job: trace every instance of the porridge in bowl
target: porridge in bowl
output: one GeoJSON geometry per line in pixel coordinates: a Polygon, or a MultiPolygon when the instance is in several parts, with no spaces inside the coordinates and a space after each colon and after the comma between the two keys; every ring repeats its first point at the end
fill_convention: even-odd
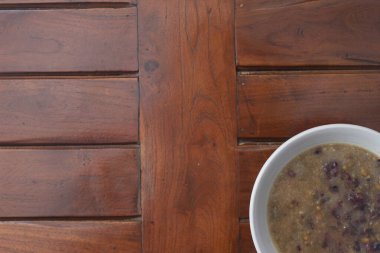
{"type": "Polygon", "coordinates": [[[310,149],[298,155],[285,166],[276,179],[270,194],[268,208],[268,222],[271,236],[277,247],[279,253],[295,253],[299,252],[310,253],[375,253],[380,252],[380,158],[371,152],[356,146],[345,144],[325,144],[310,149]]]}

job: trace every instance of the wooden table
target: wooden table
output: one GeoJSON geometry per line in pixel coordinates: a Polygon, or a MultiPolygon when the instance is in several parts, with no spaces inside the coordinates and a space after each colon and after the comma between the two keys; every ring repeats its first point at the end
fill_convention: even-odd
{"type": "Polygon", "coordinates": [[[254,253],[248,223],[248,206],[250,193],[256,176],[267,157],[286,139],[307,128],[327,123],[353,123],[380,130],[380,2],[376,0],[324,0],[314,1],[284,0],[206,0],[0,0],[0,253],[16,252],[145,253],[212,252],[254,253]]]}

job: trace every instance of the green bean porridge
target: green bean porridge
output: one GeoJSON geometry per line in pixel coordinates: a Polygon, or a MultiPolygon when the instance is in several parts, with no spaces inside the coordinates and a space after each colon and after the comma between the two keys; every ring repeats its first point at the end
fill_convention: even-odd
{"type": "Polygon", "coordinates": [[[279,253],[295,253],[299,252],[310,253],[380,253],[380,158],[374,154],[362,148],[346,144],[326,144],[308,150],[302,153],[289,162],[276,179],[270,194],[268,209],[268,222],[271,235],[277,247],[279,253]]]}

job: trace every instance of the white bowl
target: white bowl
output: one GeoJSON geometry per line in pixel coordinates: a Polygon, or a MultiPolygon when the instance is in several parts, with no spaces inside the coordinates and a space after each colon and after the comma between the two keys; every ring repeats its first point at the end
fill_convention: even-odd
{"type": "Polygon", "coordinates": [[[356,145],[366,149],[380,156],[380,133],[371,129],[359,126],[346,124],[333,124],[316,127],[305,131],[293,137],[280,146],[270,157],[263,166],[255,182],[252,193],[250,203],[249,216],[251,232],[254,243],[258,253],[278,253],[271,238],[267,221],[267,213],[268,199],[273,184],[279,172],[284,168],[287,163],[300,153],[312,147],[323,144],[332,143],[344,143],[356,145]]]}

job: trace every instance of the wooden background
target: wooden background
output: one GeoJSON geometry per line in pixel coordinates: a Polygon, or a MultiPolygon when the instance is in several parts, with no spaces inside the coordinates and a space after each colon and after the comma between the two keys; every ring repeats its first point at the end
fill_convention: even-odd
{"type": "Polygon", "coordinates": [[[121,252],[140,253],[142,248],[139,123],[138,46],[137,27],[137,8],[135,2],[117,1],[89,1],[39,0],[0,0],[0,210],[0,252],[34,252],[38,253],[69,252],[86,252],[90,253],[121,252]]]}
{"type": "Polygon", "coordinates": [[[332,123],[353,123],[380,130],[380,2],[376,0],[228,0],[224,1],[214,0],[0,0],[0,252],[9,253],[103,252],[128,253],[212,252],[255,253],[248,226],[248,204],[253,183],[263,163],[282,142],[298,132],[317,125],[332,123]]]}
{"type": "Polygon", "coordinates": [[[238,137],[239,141],[238,152],[240,178],[239,183],[239,204],[240,230],[239,245],[240,253],[250,253],[255,252],[250,234],[248,216],[248,206],[253,183],[262,165],[270,155],[283,141],[299,132],[318,125],[334,123],[348,123],[362,125],[380,131],[380,42],[380,2],[375,0],[326,0],[308,1],[287,0],[283,1],[273,0],[236,0],[236,37],[238,116],[238,137]]]}

